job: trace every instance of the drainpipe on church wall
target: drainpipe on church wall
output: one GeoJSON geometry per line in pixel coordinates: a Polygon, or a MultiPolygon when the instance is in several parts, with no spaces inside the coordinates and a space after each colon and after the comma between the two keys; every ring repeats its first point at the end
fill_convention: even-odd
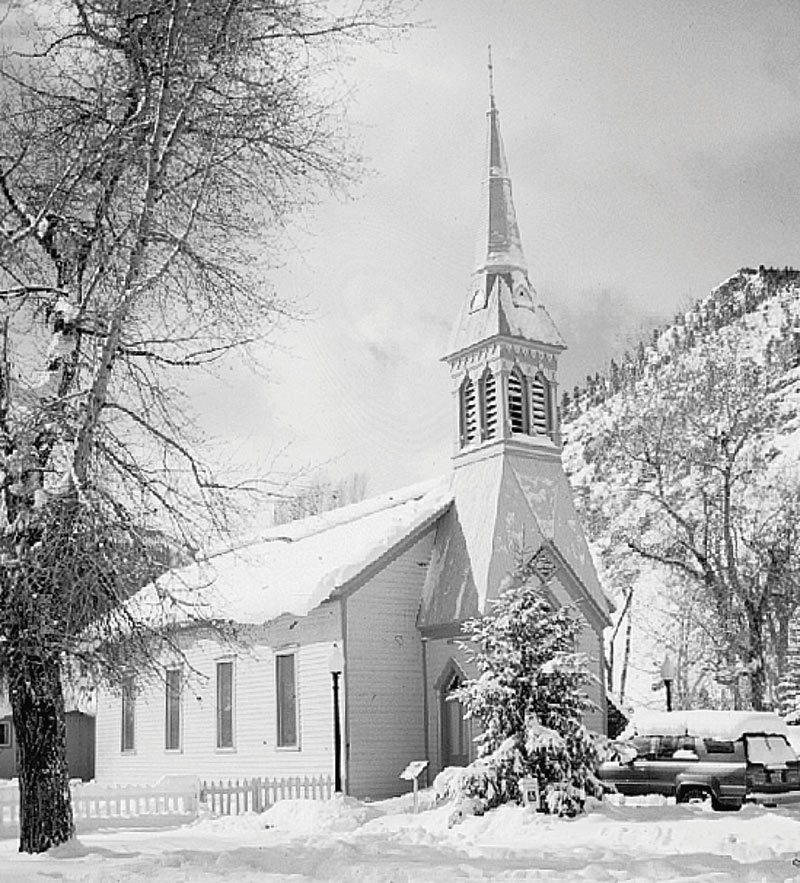
{"type": "Polygon", "coordinates": [[[425,770],[426,787],[430,787],[430,765],[429,742],[429,701],[427,651],[427,637],[421,636],[422,656],[423,698],[424,752],[424,758],[429,762],[425,770]]]}

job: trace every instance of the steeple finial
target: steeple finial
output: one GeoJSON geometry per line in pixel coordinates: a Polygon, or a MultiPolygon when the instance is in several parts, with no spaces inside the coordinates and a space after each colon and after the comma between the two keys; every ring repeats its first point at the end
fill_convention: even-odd
{"type": "Polygon", "coordinates": [[[494,91],[493,71],[492,54],[492,49],[491,44],[488,44],[488,79],[490,104],[493,109],[495,104],[494,91]]]}

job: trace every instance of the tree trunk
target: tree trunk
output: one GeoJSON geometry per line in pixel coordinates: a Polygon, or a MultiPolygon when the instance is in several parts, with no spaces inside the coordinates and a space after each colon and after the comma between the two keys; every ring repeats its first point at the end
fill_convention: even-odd
{"type": "Polygon", "coordinates": [[[766,673],[764,644],[762,631],[763,625],[763,617],[758,606],[746,600],[744,605],[747,621],[747,658],[750,699],[753,710],[760,711],[766,710],[766,673]]]}
{"type": "Polygon", "coordinates": [[[70,840],[74,835],[74,822],[70,796],[66,746],[66,725],[60,666],[51,659],[29,659],[25,670],[10,674],[10,694],[16,738],[17,763],[20,792],[20,852],[39,853],[70,840]]]}
{"type": "Polygon", "coordinates": [[[624,651],[620,681],[620,689],[619,694],[620,702],[624,703],[628,670],[630,661],[632,632],[632,609],[628,609],[628,619],[626,625],[624,651]]]}

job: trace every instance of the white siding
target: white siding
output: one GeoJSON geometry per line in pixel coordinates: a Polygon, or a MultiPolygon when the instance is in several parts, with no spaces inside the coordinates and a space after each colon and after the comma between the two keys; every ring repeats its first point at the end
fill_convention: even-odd
{"type": "Polygon", "coordinates": [[[333,775],[332,694],[328,661],[333,640],[338,640],[338,609],[333,604],[323,611],[315,611],[307,620],[317,617],[313,628],[297,628],[297,644],[290,641],[295,635],[290,622],[247,647],[233,648],[207,636],[189,643],[185,652],[189,664],[200,673],[184,685],[182,704],[182,749],[178,752],[165,750],[165,684],[152,682],[136,698],[135,751],[123,754],[120,749],[121,698],[105,690],[98,695],[96,729],[96,780],[107,783],[152,783],[167,775],[195,775],[205,779],[260,776],[333,775]],[[297,648],[297,670],[300,748],[277,749],[274,651],[287,652],[297,648]],[[216,749],[216,660],[234,659],[234,749],[216,749]]]}
{"type": "Polygon", "coordinates": [[[408,791],[410,784],[397,778],[409,761],[425,758],[422,647],[416,623],[426,569],[430,556],[434,534],[433,529],[413,546],[349,597],[346,603],[346,683],[348,694],[347,738],[348,742],[348,793],[360,797],[383,798],[408,791]]]}

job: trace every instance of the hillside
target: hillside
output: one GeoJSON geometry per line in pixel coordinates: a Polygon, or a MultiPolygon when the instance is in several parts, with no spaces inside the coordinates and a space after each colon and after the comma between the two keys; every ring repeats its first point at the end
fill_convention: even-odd
{"type": "MultiPolygon", "coordinates": [[[[709,625],[703,603],[703,589],[681,576],[680,568],[668,567],[631,550],[629,538],[639,530],[643,544],[663,551],[671,547],[666,523],[636,469],[614,454],[634,431],[642,433],[642,421],[655,420],[654,392],[667,381],[684,384],[689,371],[708,384],[704,364],[719,352],[735,366],[751,364],[763,365],[770,379],[766,393],[753,399],[743,417],[751,428],[742,442],[749,461],[762,467],[766,477],[742,504],[759,513],[779,489],[795,482],[800,442],[800,271],[768,268],[742,269],[669,324],[653,331],[652,338],[610,365],[607,372],[587,379],[585,386],[565,394],[561,402],[565,443],[563,459],[604,584],[616,599],[622,620],[614,642],[613,689],[635,703],[663,707],[664,691],[654,692],[653,685],[666,652],[679,661],[679,695],[688,705],[731,702],[730,683],[737,675],[720,663],[720,647],[712,648],[703,636],[709,625]],[[628,665],[624,664],[626,639],[629,647],[628,665]]],[[[696,515],[697,503],[690,486],[697,480],[696,466],[674,467],[658,479],[670,482],[663,494],[678,511],[696,515]]],[[[790,631],[790,616],[776,627],[787,650],[776,663],[776,680],[789,678],[797,643],[790,631]]],[[[664,417],[659,444],[678,444],[679,438],[669,440],[669,420],[664,417]]],[[[675,413],[674,420],[679,425],[683,415],[675,413]]]]}

